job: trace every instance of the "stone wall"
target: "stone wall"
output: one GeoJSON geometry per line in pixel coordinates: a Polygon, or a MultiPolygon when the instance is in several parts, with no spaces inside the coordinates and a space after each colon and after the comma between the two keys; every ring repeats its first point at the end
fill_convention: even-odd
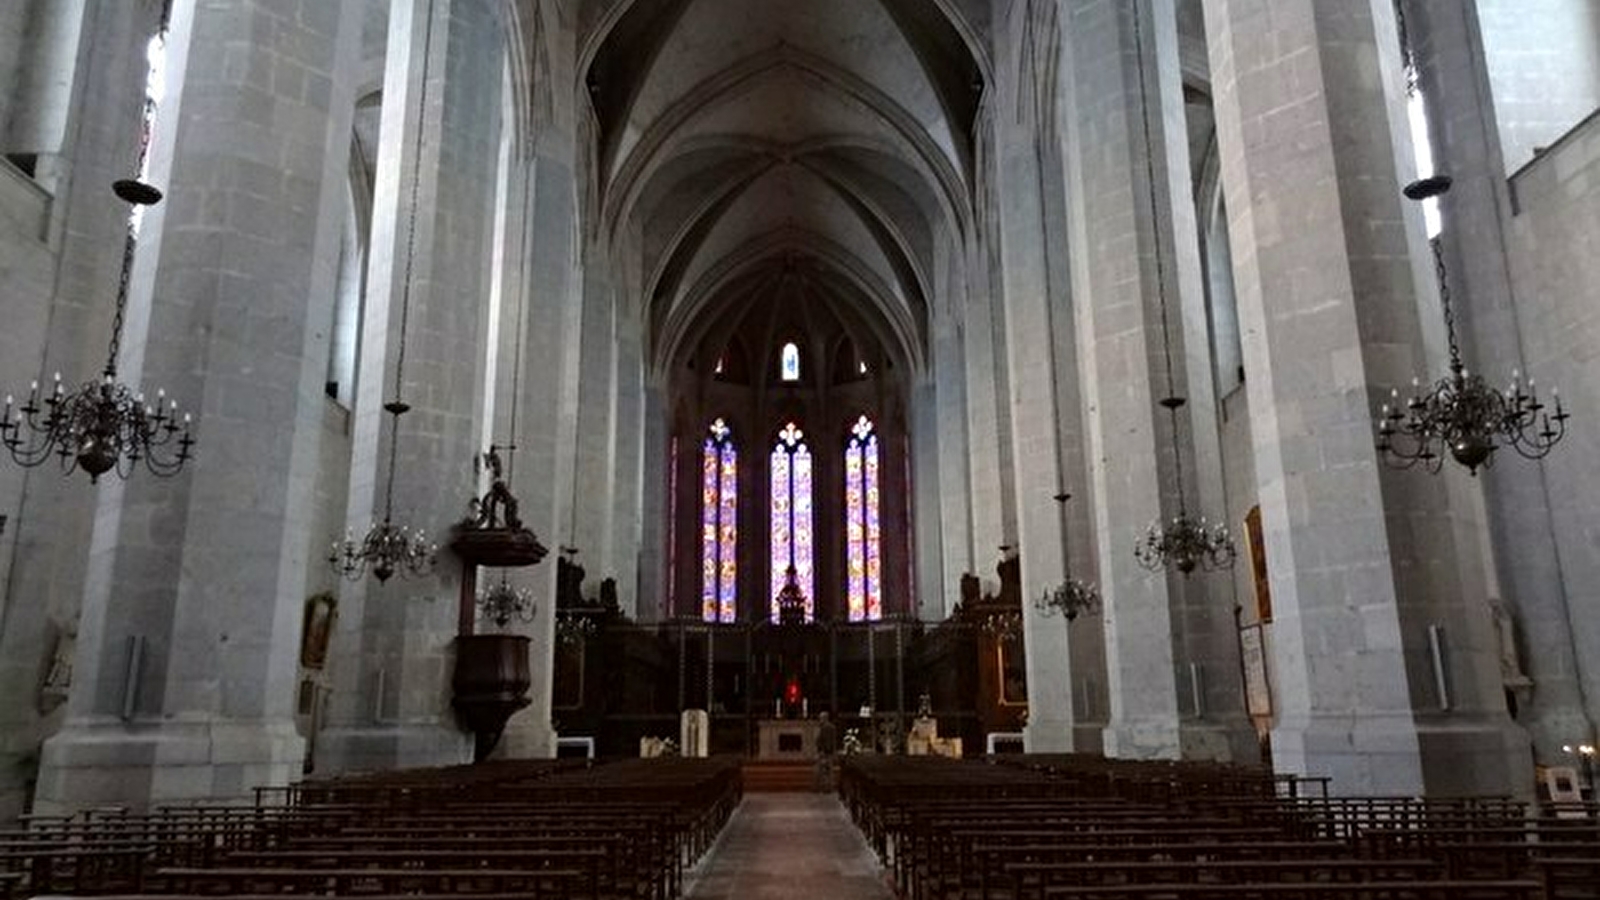
{"type": "Polygon", "coordinates": [[[1513,172],[1530,162],[1541,148],[1547,148],[1600,105],[1600,0],[1477,0],[1476,5],[1506,171],[1513,172]]]}
{"type": "MultiPolygon", "coordinates": [[[[1527,372],[1543,386],[1556,387],[1573,415],[1567,437],[1539,467],[1511,456],[1502,465],[1517,468],[1519,477],[1543,480],[1569,614],[1566,621],[1589,723],[1600,721],[1600,618],[1592,614],[1600,601],[1600,473],[1593,464],[1591,449],[1600,444],[1600,266],[1600,117],[1591,117],[1510,182],[1517,212],[1508,225],[1506,240],[1519,329],[1527,372]]],[[[1524,656],[1540,653],[1539,647],[1525,647],[1524,656]]],[[[1586,736],[1573,733],[1569,742],[1579,743],[1586,736]]]]}

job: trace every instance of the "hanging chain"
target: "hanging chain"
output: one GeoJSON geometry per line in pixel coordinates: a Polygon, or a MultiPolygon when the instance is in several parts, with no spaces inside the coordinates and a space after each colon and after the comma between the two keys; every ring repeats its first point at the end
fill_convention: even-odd
{"type": "Polygon", "coordinates": [[[1441,236],[1434,236],[1429,242],[1433,257],[1444,322],[1446,327],[1451,370],[1453,374],[1460,375],[1464,369],[1456,332],[1454,313],[1449,288],[1441,236]]]}
{"type": "Polygon", "coordinates": [[[126,232],[122,257],[111,336],[109,341],[107,361],[103,371],[106,379],[114,379],[117,372],[117,361],[120,351],[120,340],[124,325],[125,311],[137,241],[137,230],[130,218],[126,232]]]}
{"type": "Polygon", "coordinates": [[[524,185],[520,248],[522,254],[518,287],[519,292],[513,360],[513,379],[509,420],[510,443],[507,448],[506,467],[506,481],[509,486],[514,476],[515,454],[519,440],[517,427],[523,347],[526,337],[524,320],[530,292],[529,281],[529,259],[531,255],[529,247],[530,225],[534,184],[531,176],[524,185]]]}
{"type": "Polygon", "coordinates": [[[419,95],[419,117],[416,123],[417,134],[408,215],[407,255],[403,279],[400,320],[393,400],[385,409],[391,414],[389,466],[385,495],[385,523],[391,520],[396,470],[399,416],[409,409],[402,399],[404,370],[409,321],[409,308],[415,258],[416,226],[426,129],[428,91],[434,23],[434,2],[429,0],[426,11],[421,80],[419,95]]]}
{"type": "MultiPolygon", "coordinates": [[[[125,312],[143,207],[136,205],[129,215],[125,235],[111,336],[108,345],[108,359],[103,371],[106,379],[114,379],[117,371],[117,359],[120,353],[120,341],[125,322],[125,312]]],[[[142,179],[146,174],[158,105],[150,95],[150,76],[155,63],[147,62],[143,102],[141,106],[141,130],[135,168],[136,177],[142,179]]],[[[170,29],[171,0],[164,0],[155,34],[151,39],[160,41],[164,58],[166,39],[170,29]]]]}
{"type": "Polygon", "coordinates": [[[1167,398],[1162,402],[1170,414],[1176,485],[1180,517],[1186,517],[1186,505],[1183,462],[1179,439],[1179,408],[1182,404],[1177,396],[1166,291],[1164,258],[1162,253],[1155,165],[1155,151],[1150,120],[1149,100],[1145,71],[1145,55],[1142,34],[1141,0],[1132,3],[1135,49],[1141,110],[1141,118],[1151,215],[1151,228],[1154,245],[1158,297],[1167,391],[1167,398]]]}

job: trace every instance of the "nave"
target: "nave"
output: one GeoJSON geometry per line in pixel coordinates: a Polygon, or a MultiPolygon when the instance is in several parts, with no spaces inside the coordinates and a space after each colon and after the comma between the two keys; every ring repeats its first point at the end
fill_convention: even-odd
{"type": "Polygon", "coordinates": [[[1328,797],[1324,780],[1275,775],[1266,768],[1206,763],[1112,760],[1088,755],[1021,755],[966,761],[860,754],[841,761],[837,798],[828,792],[747,793],[737,758],[522,761],[344,777],[257,790],[254,804],[165,806],[142,814],[104,808],[67,817],[31,817],[23,830],[0,833],[0,899],[47,896],[182,897],[550,898],[554,900],[758,900],[788,898],[943,900],[1344,898],[1348,900],[1576,900],[1600,896],[1600,826],[1595,805],[1533,806],[1508,798],[1328,797]]]}

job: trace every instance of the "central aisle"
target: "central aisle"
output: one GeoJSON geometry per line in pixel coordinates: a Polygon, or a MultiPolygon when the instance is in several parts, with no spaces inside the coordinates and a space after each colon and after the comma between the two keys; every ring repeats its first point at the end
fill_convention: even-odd
{"type": "Polygon", "coordinates": [[[696,900],[891,900],[892,896],[885,883],[881,867],[835,795],[811,793],[747,793],[710,854],[688,875],[686,899],[696,900]]]}

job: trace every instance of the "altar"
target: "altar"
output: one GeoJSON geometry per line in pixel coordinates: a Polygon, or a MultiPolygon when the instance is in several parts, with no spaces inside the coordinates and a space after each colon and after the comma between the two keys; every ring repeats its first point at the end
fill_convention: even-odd
{"type": "Polygon", "coordinates": [[[758,721],[757,759],[815,759],[817,755],[817,736],[820,722],[810,719],[763,719],[758,721]]]}

